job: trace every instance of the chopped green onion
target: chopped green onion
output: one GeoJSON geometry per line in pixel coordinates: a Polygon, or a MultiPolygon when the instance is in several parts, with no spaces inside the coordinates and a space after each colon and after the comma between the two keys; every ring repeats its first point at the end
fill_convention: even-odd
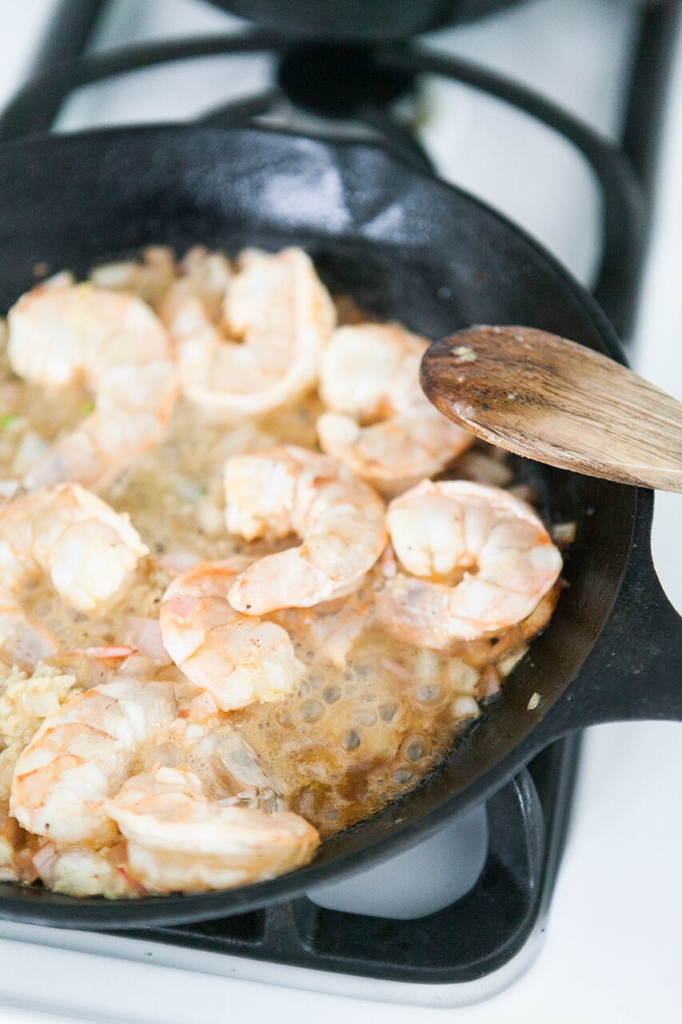
{"type": "Polygon", "coordinates": [[[89,415],[94,412],[95,408],[95,402],[89,401],[82,404],[80,408],[81,415],[85,416],[89,415]]]}
{"type": "Polygon", "coordinates": [[[6,414],[0,416],[0,426],[4,428],[12,425],[18,418],[18,416],[14,414],[6,414]]]}

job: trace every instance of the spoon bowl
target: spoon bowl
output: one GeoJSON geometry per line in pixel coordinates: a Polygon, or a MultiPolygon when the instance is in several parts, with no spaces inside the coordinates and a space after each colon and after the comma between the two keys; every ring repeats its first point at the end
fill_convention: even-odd
{"type": "Polygon", "coordinates": [[[546,464],[613,481],[671,491],[682,492],[682,404],[620,364],[592,350],[547,332],[520,326],[477,326],[454,334],[433,344],[424,355],[421,370],[421,385],[429,400],[449,419],[487,441],[512,452],[546,464]]]}

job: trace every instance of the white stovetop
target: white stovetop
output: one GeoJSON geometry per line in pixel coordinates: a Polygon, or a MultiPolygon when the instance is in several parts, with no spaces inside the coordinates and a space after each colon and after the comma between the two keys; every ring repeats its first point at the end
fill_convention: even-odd
{"type": "MultiPolygon", "coordinates": [[[[66,1019],[24,1008],[50,1008],[84,1020],[101,1019],[109,1006],[109,1019],[191,1024],[232,1020],[248,1024],[276,1018],[301,1024],[346,1024],[349,1014],[357,1024],[433,1024],[444,1019],[462,1024],[532,1024],[616,1021],[620,1024],[678,1024],[682,1016],[679,923],[682,913],[682,876],[678,868],[682,843],[682,729],[674,724],[601,726],[590,731],[586,739],[574,821],[556,889],[545,944],[534,967],[512,987],[487,1002],[460,1009],[418,1008],[324,994],[258,982],[200,975],[166,967],[120,961],[3,940],[0,949],[0,1024],[44,1024],[66,1019]]],[[[649,259],[638,332],[637,367],[646,377],[682,398],[682,339],[679,328],[680,261],[679,250],[682,227],[682,44],[679,38],[664,139],[653,242],[649,259]]],[[[11,93],[28,65],[36,36],[57,0],[31,0],[27,5],[0,0],[0,37],[4,45],[0,71],[0,103],[11,93]]],[[[659,495],[654,532],[654,557],[669,595],[682,610],[682,497],[659,495]]],[[[626,0],[562,0],[581,15],[589,6],[614,9],[626,0]]],[[[573,258],[575,273],[589,273],[590,242],[573,258]]],[[[522,199],[519,217],[533,218],[522,199]]]]}

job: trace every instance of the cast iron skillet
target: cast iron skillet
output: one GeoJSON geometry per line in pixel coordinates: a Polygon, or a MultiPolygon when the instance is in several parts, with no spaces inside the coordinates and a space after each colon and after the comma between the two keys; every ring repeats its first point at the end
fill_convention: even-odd
{"type": "MultiPolygon", "coordinates": [[[[290,243],[310,251],[328,285],[348,292],[381,315],[436,338],[473,323],[520,323],[568,337],[622,359],[613,329],[593,302],[547,254],[509,223],[467,195],[412,170],[375,145],[327,142],[266,130],[175,126],[103,131],[73,136],[40,137],[5,145],[0,152],[0,309],[4,310],[33,283],[36,264],[84,273],[96,262],[130,252],[149,242],[168,243],[181,252],[196,241],[235,251],[250,243],[276,249],[290,243]]],[[[542,512],[549,521],[577,521],[578,533],[564,570],[568,586],[549,627],[456,749],[418,788],[373,817],[325,843],[311,866],[270,881],[216,894],[109,902],[99,898],[77,899],[10,883],[0,884],[0,915],[15,920],[83,928],[116,928],[216,918],[277,902],[415,843],[459,811],[493,793],[548,742],[573,729],[600,722],[627,719],[682,718],[682,693],[678,665],[682,650],[682,624],[660,589],[649,554],[652,493],[523,463],[542,497],[542,512]],[[542,698],[535,711],[527,708],[534,693],[542,698]]]]}

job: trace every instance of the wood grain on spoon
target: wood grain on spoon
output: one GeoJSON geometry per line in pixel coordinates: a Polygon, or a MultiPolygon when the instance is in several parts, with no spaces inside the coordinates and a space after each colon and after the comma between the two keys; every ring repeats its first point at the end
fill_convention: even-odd
{"type": "Polygon", "coordinates": [[[682,492],[682,404],[621,365],[578,344],[540,330],[514,326],[479,326],[453,335],[432,345],[422,359],[421,384],[430,401],[450,419],[491,443],[539,462],[614,481],[682,492]]]}

